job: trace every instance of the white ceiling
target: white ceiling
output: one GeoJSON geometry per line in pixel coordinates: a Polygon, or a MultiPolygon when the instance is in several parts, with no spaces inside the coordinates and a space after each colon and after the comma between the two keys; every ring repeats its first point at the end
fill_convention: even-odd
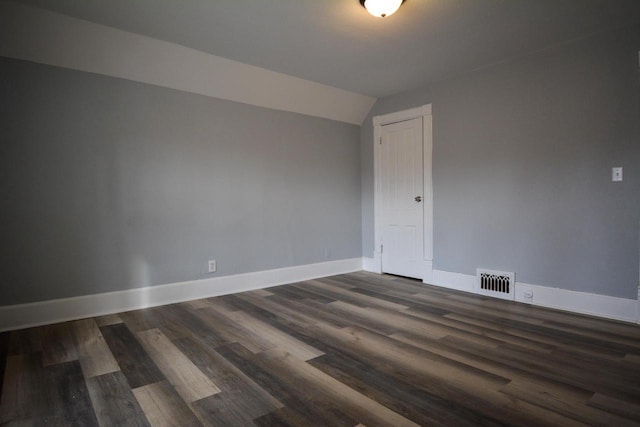
{"type": "Polygon", "coordinates": [[[358,0],[17,0],[22,3],[40,7],[97,23],[179,44],[219,56],[374,97],[380,97],[419,87],[428,83],[603,30],[632,24],[640,26],[640,0],[407,0],[395,15],[382,19],[370,16],[360,5],[358,0]]]}

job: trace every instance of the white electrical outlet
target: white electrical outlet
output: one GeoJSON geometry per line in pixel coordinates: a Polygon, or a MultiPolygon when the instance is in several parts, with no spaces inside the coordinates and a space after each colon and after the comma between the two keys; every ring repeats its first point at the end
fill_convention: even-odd
{"type": "Polygon", "coordinates": [[[216,260],[209,260],[208,263],[208,271],[209,273],[213,273],[216,272],[217,268],[216,264],[216,260]]]}
{"type": "Polygon", "coordinates": [[[619,182],[623,181],[623,168],[621,167],[613,167],[612,170],[612,181],[615,182],[619,182]]]}

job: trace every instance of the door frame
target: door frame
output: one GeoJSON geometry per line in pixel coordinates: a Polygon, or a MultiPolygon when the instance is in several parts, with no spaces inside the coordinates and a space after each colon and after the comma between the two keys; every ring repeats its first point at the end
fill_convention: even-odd
{"type": "Polygon", "coordinates": [[[383,229],[382,206],[382,181],[381,177],[382,165],[382,152],[381,148],[382,126],[398,122],[419,118],[423,119],[423,202],[423,243],[424,247],[422,280],[426,283],[431,283],[433,274],[433,194],[432,171],[432,148],[433,144],[432,129],[432,104],[427,104],[420,107],[373,117],[374,136],[373,140],[374,150],[374,197],[374,270],[378,273],[382,273],[382,241],[383,229]]]}

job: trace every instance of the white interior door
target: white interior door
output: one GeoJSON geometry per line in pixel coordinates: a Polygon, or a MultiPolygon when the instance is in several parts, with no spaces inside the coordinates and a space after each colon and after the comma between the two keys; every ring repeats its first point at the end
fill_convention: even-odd
{"type": "Polygon", "coordinates": [[[423,198],[423,118],[409,120],[382,126],[381,143],[381,185],[383,230],[382,237],[382,272],[417,278],[422,278],[424,251],[423,238],[424,205],[423,198]]]}

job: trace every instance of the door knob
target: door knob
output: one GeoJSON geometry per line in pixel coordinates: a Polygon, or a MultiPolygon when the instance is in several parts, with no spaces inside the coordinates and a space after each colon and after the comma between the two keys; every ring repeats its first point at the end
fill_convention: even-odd
{"type": "Polygon", "coordinates": [[[422,197],[421,196],[417,196],[413,199],[417,202],[421,202],[422,201],[422,197]]]}

